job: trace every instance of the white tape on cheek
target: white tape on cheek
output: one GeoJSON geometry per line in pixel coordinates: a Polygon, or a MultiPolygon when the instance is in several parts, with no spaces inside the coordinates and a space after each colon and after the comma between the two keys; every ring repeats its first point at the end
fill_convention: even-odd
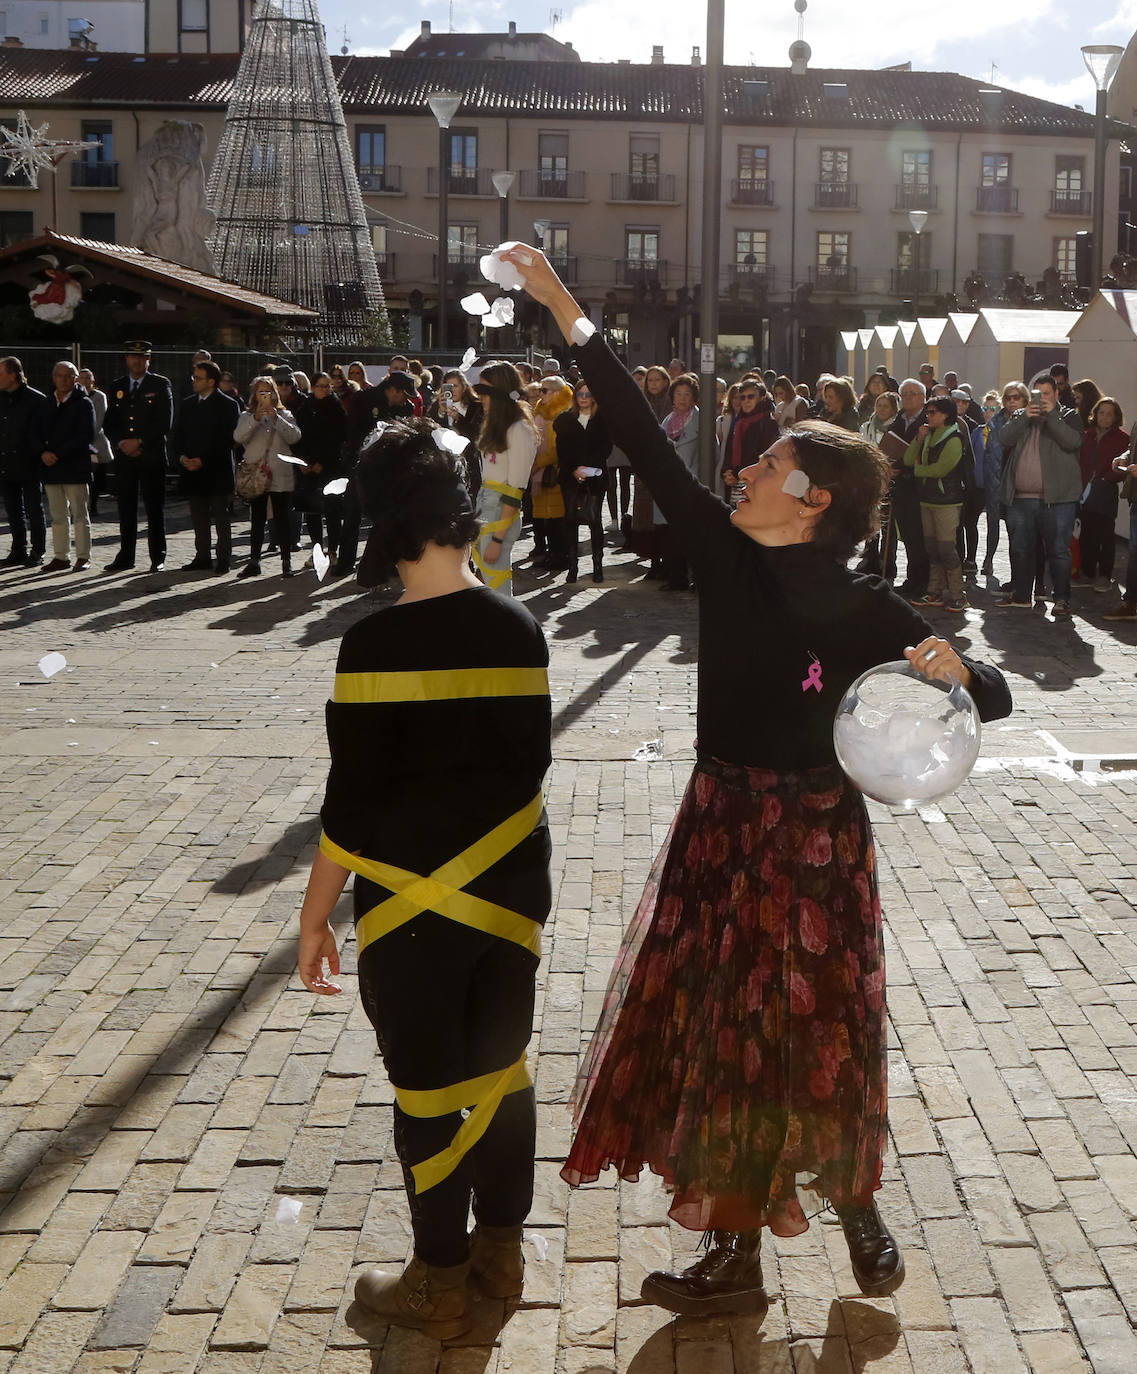
{"type": "Polygon", "coordinates": [[[782,487],[783,492],[797,499],[803,499],[808,492],[811,484],[809,478],[802,469],[795,468],[788,473],[782,487]]]}

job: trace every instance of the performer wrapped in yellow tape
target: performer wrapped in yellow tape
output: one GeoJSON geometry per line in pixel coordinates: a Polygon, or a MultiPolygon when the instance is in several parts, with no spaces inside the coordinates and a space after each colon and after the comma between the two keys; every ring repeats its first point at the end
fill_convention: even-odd
{"type": "Polygon", "coordinates": [[[327,719],[331,765],[321,817],[324,829],[301,915],[299,970],[313,993],[336,994],[339,959],[329,916],[353,871],[360,992],[395,1092],[395,1147],[404,1170],[415,1239],[415,1257],[401,1276],[369,1270],[357,1281],[356,1299],[385,1320],[449,1340],[469,1330],[468,1276],[494,1297],[517,1301],[523,1283],[522,1225],[532,1204],[536,1107],[524,1055],[531,1033],[541,930],[551,906],[550,845],[540,787],[551,758],[548,653],[542,632],[526,609],[480,584],[468,566],[478,525],[463,479],[462,459],[436,446],[432,421],[414,421],[389,427],[363,455],[355,479],[373,530],[360,567],[360,581],[373,586],[396,567],[405,589],[398,601],[354,624],[342,641],[327,719]],[[471,1199],[476,1223],[472,1238],[466,1234],[471,1199]]]}
{"type": "Polygon", "coordinates": [[[474,389],[480,399],[485,417],[477,445],[483,456],[483,483],[479,492],[477,513],[483,524],[473,550],[473,562],[486,585],[505,596],[512,596],[512,548],[521,528],[521,502],[532,471],[539,440],[533,413],[523,398],[520,376],[510,362],[494,362],[483,368],[474,389]]]}

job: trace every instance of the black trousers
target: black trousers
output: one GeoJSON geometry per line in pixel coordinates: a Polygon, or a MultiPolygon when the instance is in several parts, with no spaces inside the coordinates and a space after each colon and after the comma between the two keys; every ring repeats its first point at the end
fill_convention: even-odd
{"type": "MultiPolygon", "coordinates": [[[[891,491],[891,502],[893,526],[891,560],[895,559],[895,546],[897,538],[903,543],[907,560],[906,575],[907,590],[917,594],[926,593],[930,569],[930,564],[924,541],[918,486],[914,481],[901,478],[893,483],[891,491]]],[[[886,565],[884,576],[889,577],[891,572],[886,565]]]]}
{"type": "Polygon", "coordinates": [[[46,544],[46,526],[40,482],[36,479],[23,482],[4,481],[3,486],[3,496],[6,515],[12,539],[12,553],[28,556],[28,539],[30,533],[30,553],[38,557],[44,553],[46,544]]]}
{"type": "Polygon", "coordinates": [[[354,569],[357,559],[362,514],[358,496],[353,480],[349,480],[349,484],[343,496],[343,510],[338,553],[338,563],[341,571],[346,573],[354,569]]]}
{"type": "MultiPolygon", "coordinates": [[[[446,1087],[505,1068],[518,1060],[531,1037],[538,957],[516,944],[425,912],[365,948],[359,959],[359,985],[365,1010],[374,1027],[388,1076],[396,1088],[422,1091],[446,1087]]],[[[467,1219],[472,1198],[475,1218],[487,1226],[521,1226],[532,1206],[536,1125],[535,1094],[531,1088],[505,1095],[486,1131],[447,1178],[419,1194],[410,1169],[449,1147],[463,1120],[460,1112],[438,1117],[414,1117],[394,1107],[394,1146],[403,1168],[417,1256],[430,1265],[450,1266],[462,1263],[468,1256],[467,1219]]]]}
{"type": "Polygon", "coordinates": [[[630,514],[632,494],[632,471],[630,467],[610,467],[607,471],[607,503],[610,517],[614,520],[626,517],[630,514]]]}
{"type": "MultiPolygon", "coordinates": [[[[564,523],[570,567],[574,572],[578,567],[580,531],[582,527],[572,518],[566,518],[564,523]]],[[[589,531],[594,570],[601,568],[604,545],[604,532],[601,524],[583,527],[589,531]]]]}
{"type": "Polygon", "coordinates": [[[1096,577],[1111,578],[1114,568],[1116,545],[1116,536],[1115,532],[1116,514],[1099,514],[1084,511],[1080,512],[1081,528],[1079,541],[1081,552],[1081,576],[1088,581],[1096,577]]]}
{"type": "Polygon", "coordinates": [[[323,511],[313,510],[304,513],[305,526],[313,545],[321,544],[329,558],[336,554],[340,546],[342,533],[341,498],[333,497],[324,497],[325,506],[323,511]],[[323,534],[325,519],[327,527],[327,545],[324,544],[323,534]]]}
{"type": "Polygon", "coordinates": [[[119,511],[120,557],[132,563],[136,555],[138,524],[138,502],[141,495],[146,517],[148,549],[151,563],[164,563],[166,556],[166,537],[164,515],[165,491],[165,468],[161,462],[145,461],[139,462],[118,454],[115,465],[115,493],[119,511]]]}
{"type": "Polygon", "coordinates": [[[291,564],[291,530],[290,525],[291,493],[272,491],[250,501],[251,524],[250,545],[250,561],[259,562],[263,545],[268,503],[271,497],[273,530],[281,555],[283,567],[288,568],[291,564]]]}
{"type": "Polygon", "coordinates": [[[211,526],[216,528],[216,555],[219,563],[227,564],[231,561],[232,545],[229,505],[232,493],[224,489],[218,489],[211,492],[189,495],[188,501],[195,539],[195,554],[199,559],[211,559],[211,526]]]}
{"type": "Polygon", "coordinates": [[[979,519],[986,509],[986,491],[980,488],[967,492],[962,505],[961,518],[956,537],[956,546],[961,562],[977,562],[979,535],[979,519]]]}

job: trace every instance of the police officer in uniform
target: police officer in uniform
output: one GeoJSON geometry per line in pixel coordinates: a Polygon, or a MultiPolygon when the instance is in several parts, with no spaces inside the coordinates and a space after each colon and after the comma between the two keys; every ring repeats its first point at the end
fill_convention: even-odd
{"type": "Polygon", "coordinates": [[[119,511],[120,550],[107,571],[134,569],[137,535],[138,501],[140,492],[145,509],[151,573],[163,571],[166,555],[164,512],[168,436],[173,424],[173,400],[170,379],[148,371],[153,346],[143,339],[125,343],[127,374],[112,382],[103,429],[113,448],[115,460],[115,488],[119,511]]]}

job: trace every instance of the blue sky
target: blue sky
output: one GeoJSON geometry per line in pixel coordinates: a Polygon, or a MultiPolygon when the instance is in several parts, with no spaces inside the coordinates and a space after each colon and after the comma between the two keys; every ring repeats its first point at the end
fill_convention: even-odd
{"type": "MultiPolygon", "coordinates": [[[[918,7],[895,0],[810,0],[804,35],[812,47],[814,66],[878,67],[908,60],[918,69],[954,71],[984,80],[1003,85],[1070,104],[1093,105],[1093,88],[1081,60],[1080,45],[1090,42],[1127,43],[1137,27],[1137,0],[1084,0],[1076,6],[1065,0],[956,0],[944,9],[934,4],[918,7]]],[[[667,61],[689,61],[693,45],[705,48],[705,9],[686,0],[650,0],[647,4],[607,0],[549,0],[523,6],[515,0],[480,0],[454,5],[427,0],[409,20],[404,10],[396,16],[377,6],[360,13],[357,0],[322,0],[321,8],[332,52],[340,51],[345,23],[352,52],[382,54],[407,44],[418,32],[420,18],[431,20],[435,30],[448,30],[452,8],[457,31],[504,31],[512,18],[521,30],[550,28],[550,16],[560,16],[551,31],[573,43],[588,60],[649,60],[652,43],[662,43],[667,61]]],[[[788,66],[787,47],[796,36],[797,19],[791,0],[759,8],[750,0],[726,0],[726,61],[788,66]]]]}

